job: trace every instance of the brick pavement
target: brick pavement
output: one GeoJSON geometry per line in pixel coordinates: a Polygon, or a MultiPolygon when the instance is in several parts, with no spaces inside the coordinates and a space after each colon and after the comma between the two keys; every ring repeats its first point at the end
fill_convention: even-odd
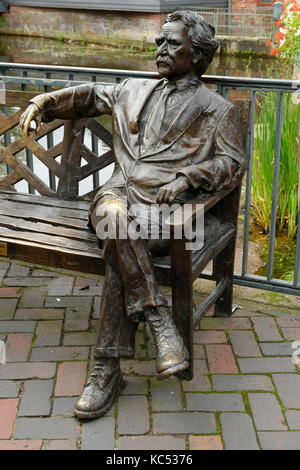
{"type": "Polygon", "coordinates": [[[146,449],[163,450],[282,449],[300,449],[300,371],[291,360],[293,340],[300,340],[300,309],[275,306],[283,315],[276,313],[271,305],[237,300],[241,306],[230,319],[204,318],[194,336],[195,374],[194,380],[181,382],[176,377],[159,382],[156,377],[153,341],[145,325],[141,323],[137,336],[136,360],[122,360],[122,368],[127,382],[117,403],[104,418],[90,421],[80,421],[73,417],[73,405],[84,384],[95,340],[103,278],[60,270],[52,270],[0,258],[0,340],[6,343],[6,363],[0,366],[0,450],[29,450],[146,449]]]}

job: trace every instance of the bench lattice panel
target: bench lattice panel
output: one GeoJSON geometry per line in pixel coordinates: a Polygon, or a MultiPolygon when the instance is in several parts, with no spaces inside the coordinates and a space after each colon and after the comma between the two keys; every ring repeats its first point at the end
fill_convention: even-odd
{"type": "MultiPolygon", "coordinates": [[[[27,137],[17,137],[13,142],[9,142],[1,148],[1,162],[9,166],[10,173],[0,178],[0,189],[15,189],[14,185],[24,180],[41,195],[69,199],[78,196],[78,188],[79,182],[101,170],[113,162],[112,136],[98,121],[92,118],[73,121],[56,120],[42,125],[38,134],[32,133],[27,137]],[[53,190],[47,183],[34,173],[30,166],[22,161],[20,155],[24,151],[33,155],[45,165],[58,180],[57,190],[53,190]],[[84,135],[85,129],[89,129],[91,133],[97,137],[111,149],[99,156],[84,144],[84,135]],[[44,148],[39,142],[41,138],[49,135],[63,125],[63,140],[49,149],[44,148]],[[61,156],[60,164],[56,159],[61,156]],[[86,162],[83,166],[82,159],[86,162]]],[[[23,92],[6,92],[6,106],[21,108],[8,116],[0,112],[0,136],[17,128],[20,117],[28,102],[37,93],[23,92]]]]}

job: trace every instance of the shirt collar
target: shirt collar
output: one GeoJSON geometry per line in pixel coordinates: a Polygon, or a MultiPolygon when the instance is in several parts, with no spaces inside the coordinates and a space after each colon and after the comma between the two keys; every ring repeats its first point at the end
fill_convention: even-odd
{"type": "Polygon", "coordinates": [[[200,82],[201,81],[197,78],[190,79],[184,78],[183,78],[175,81],[173,81],[165,79],[164,78],[163,87],[168,86],[176,86],[177,91],[181,92],[188,88],[189,88],[192,86],[199,86],[200,82]]]}

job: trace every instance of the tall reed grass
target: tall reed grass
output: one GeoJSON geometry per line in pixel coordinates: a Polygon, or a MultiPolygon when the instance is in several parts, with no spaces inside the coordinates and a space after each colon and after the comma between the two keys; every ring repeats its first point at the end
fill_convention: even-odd
{"type": "MultiPolygon", "coordinates": [[[[252,214],[256,223],[267,233],[270,231],[274,166],[276,122],[277,93],[267,93],[259,92],[257,96],[257,103],[255,121],[255,128],[253,162],[252,193],[251,197],[252,205],[252,214]]],[[[277,231],[281,232],[285,229],[288,236],[292,238],[296,235],[297,229],[298,195],[300,166],[299,145],[299,133],[300,105],[293,104],[290,93],[284,93],[283,98],[283,111],[280,162],[278,199],[276,218],[277,231]]]]}

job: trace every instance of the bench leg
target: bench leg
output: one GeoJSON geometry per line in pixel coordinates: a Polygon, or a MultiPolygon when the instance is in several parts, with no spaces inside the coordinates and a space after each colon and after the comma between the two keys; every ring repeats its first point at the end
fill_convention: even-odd
{"type": "Polygon", "coordinates": [[[192,266],[191,251],[185,251],[185,245],[186,241],[184,240],[172,240],[171,245],[172,292],[172,313],[176,325],[190,354],[190,365],[188,369],[176,375],[182,379],[187,380],[191,380],[193,377],[193,308],[192,285],[192,266]]]}
{"type": "Polygon", "coordinates": [[[232,314],[233,290],[234,257],[235,253],[235,238],[230,241],[230,242],[219,255],[217,255],[214,261],[214,271],[217,277],[217,285],[222,278],[226,278],[229,282],[227,288],[223,292],[218,300],[216,301],[215,306],[214,316],[219,317],[230,317],[232,314]]]}

